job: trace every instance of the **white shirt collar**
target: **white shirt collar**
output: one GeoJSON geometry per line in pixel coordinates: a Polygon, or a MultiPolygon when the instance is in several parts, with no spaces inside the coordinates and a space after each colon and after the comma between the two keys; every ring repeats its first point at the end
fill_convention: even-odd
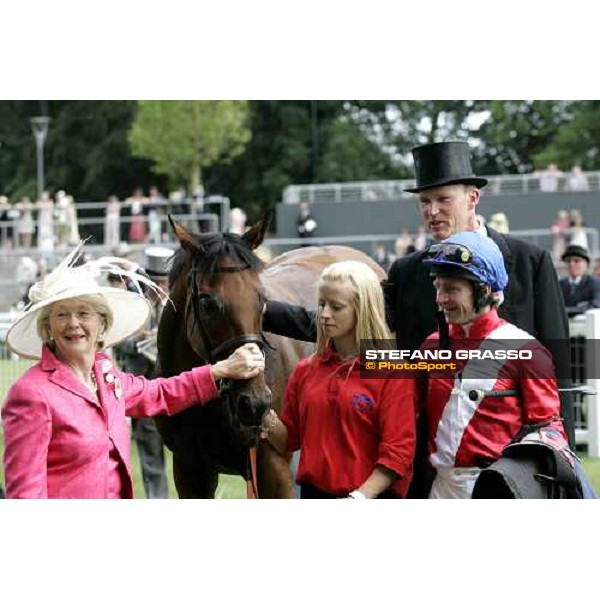
{"type": "Polygon", "coordinates": [[[477,225],[475,231],[479,234],[484,237],[489,237],[488,234],[487,230],[485,226],[481,221],[480,219],[476,219],[477,225]]]}

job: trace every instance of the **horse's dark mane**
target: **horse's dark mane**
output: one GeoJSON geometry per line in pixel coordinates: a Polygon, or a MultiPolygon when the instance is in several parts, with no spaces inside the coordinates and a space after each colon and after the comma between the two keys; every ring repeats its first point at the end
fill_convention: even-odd
{"type": "MultiPolygon", "coordinates": [[[[217,233],[213,234],[191,234],[203,249],[196,252],[193,258],[199,271],[207,275],[213,275],[217,272],[220,260],[225,257],[231,258],[234,264],[247,266],[256,271],[260,271],[264,265],[258,257],[246,244],[239,235],[227,233],[217,233]]],[[[169,275],[169,286],[180,276],[186,263],[187,251],[181,246],[171,258],[171,269],[169,275]]]]}

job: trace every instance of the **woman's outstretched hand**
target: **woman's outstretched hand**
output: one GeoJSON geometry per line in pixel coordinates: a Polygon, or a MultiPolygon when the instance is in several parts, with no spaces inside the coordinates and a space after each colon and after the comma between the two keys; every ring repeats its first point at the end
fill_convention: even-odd
{"type": "Polygon", "coordinates": [[[258,346],[253,343],[248,343],[238,348],[226,359],[218,362],[211,366],[211,371],[212,375],[215,380],[227,378],[236,379],[250,379],[257,376],[264,371],[265,364],[264,355],[258,346]]]}

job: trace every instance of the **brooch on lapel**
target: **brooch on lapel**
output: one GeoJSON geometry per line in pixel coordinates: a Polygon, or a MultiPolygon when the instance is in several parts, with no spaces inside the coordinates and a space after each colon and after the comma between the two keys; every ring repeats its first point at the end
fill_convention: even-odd
{"type": "Polygon", "coordinates": [[[102,360],[100,365],[104,380],[108,388],[113,388],[113,392],[118,401],[122,394],[121,384],[119,378],[112,372],[113,366],[110,360],[102,360]]]}

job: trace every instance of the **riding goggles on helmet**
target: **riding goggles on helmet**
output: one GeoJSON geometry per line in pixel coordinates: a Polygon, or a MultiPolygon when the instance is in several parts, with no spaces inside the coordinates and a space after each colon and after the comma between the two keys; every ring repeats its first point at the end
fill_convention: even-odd
{"type": "Polygon", "coordinates": [[[492,285],[490,274],[486,270],[485,263],[467,247],[461,244],[449,242],[451,243],[441,243],[432,245],[426,252],[426,258],[423,263],[432,268],[432,273],[437,275],[438,268],[442,274],[447,274],[454,273],[454,275],[470,279],[485,284],[492,285]]]}
{"type": "Polygon", "coordinates": [[[459,265],[471,264],[473,261],[474,255],[468,248],[460,244],[452,243],[441,243],[439,244],[435,244],[429,247],[426,252],[427,258],[434,259],[439,259],[443,257],[444,262],[453,263],[459,265]]]}
{"type": "Polygon", "coordinates": [[[432,268],[432,273],[441,274],[445,271],[459,273],[466,278],[473,279],[490,286],[493,292],[501,291],[505,289],[508,283],[508,279],[502,254],[497,244],[488,237],[483,236],[476,232],[462,232],[451,236],[441,243],[436,243],[429,248],[422,263],[432,268]]]}

